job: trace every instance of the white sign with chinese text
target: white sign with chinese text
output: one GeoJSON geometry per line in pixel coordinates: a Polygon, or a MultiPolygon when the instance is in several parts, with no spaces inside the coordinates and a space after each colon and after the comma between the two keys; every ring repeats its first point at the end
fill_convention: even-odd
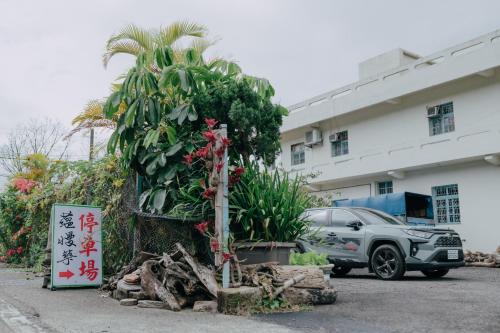
{"type": "Polygon", "coordinates": [[[52,246],[51,285],[53,288],[62,287],[74,287],[97,286],[102,285],[102,228],[101,209],[97,207],[59,204],[54,204],[52,208],[51,220],[52,236],[52,246]]]}

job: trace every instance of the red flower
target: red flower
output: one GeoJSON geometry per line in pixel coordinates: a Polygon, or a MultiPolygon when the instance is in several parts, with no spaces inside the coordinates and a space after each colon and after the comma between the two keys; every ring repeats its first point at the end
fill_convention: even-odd
{"type": "Polygon", "coordinates": [[[225,137],[221,137],[221,142],[224,147],[228,147],[231,143],[231,140],[229,138],[225,137]]]}
{"type": "Polygon", "coordinates": [[[213,144],[216,142],[216,137],[215,133],[211,130],[210,130],[202,133],[203,137],[208,141],[213,144]]]}
{"type": "Polygon", "coordinates": [[[240,166],[240,167],[235,168],[234,171],[235,176],[239,177],[245,172],[245,168],[240,166]]]}
{"type": "Polygon", "coordinates": [[[223,261],[224,263],[228,261],[232,258],[232,254],[228,253],[222,253],[223,261]]]}
{"type": "Polygon", "coordinates": [[[14,249],[9,249],[7,252],[7,256],[10,257],[16,254],[16,250],[14,249]]]}
{"type": "Polygon", "coordinates": [[[210,241],[210,247],[212,252],[216,252],[219,251],[220,247],[220,245],[217,239],[215,238],[211,238],[210,241]]]}
{"type": "Polygon", "coordinates": [[[203,193],[203,197],[206,199],[212,199],[216,192],[216,189],[212,187],[208,187],[203,193]]]}
{"type": "Polygon", "coordinates": [[[205,118],[204,120],[208,127],[211,129],[219,122],[214,119],[209,118],[205,118]]]}
{"type": "Polygon", "coordinates": [[[23,248],[24,247],[20,246],[16,249],[17,254],[21,254],[23,252],[23,248]]]}
{"type": "Polygon", "coordinates": [[[25,193],[26,193],[30,192],[32,188],[36,185],[36,182],[34,181],[22,178],[18,178],[13,181],[13,183],[14,187],[19,191],[25,193]]]}
{"type": "Polygon", "coordinates": [[[208,221],[204,221],[200,223],[195,225],[195,229],[199,232],[200,232],[200,234],[204,235],[208,229],[208,221]]]}
{"type": "Polygon", "coordinates": [[[207,158],[208,155],[212,146],[210,143],[206,146],[197,150],[195,153],[196,156],[202,158],[207,158]]]}
{"type": "Polygon", "coordinates": [[[222,169],[224,165],[224,162],[220,162],[216,164],[216,170],[218,173],[221,172],[222,169]]]}
{"type": "Polygon", "coordinates": [[[222,145],[221,147],[216,150],[215,149],[215,154],[218,158],[222,158],[223,157],[225,152],[225,149],[222,145]]]}
{"type": "Polygon", "coordinates": [[[193,156],[192,154],[188,154],[183,156],[184,159],[184,163],[189,166],[192,164],[193,160],[193,156]]]}

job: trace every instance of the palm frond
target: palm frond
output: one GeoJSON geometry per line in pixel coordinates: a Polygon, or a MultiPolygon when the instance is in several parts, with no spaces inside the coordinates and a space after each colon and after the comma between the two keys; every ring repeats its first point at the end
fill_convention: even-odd
{"type": "Polygon", "coordinates": [[[110,37],[107,42],[106,47],[106,53],[102,56],[105,67],[113,55],[120,53],[126,53],[136,55],[144,51],[151,51],[154,47],[154,38],[151,32],[132,24],[128,24],[120,32],[110,37]]]}
{"type": "Polygon", "coordinates": [[[88,102],[83,111],[75,117],[72,121],[72,125],[76,126],[71,130],[71,132],[65,137],[68,138],[77,133],[85,129],[96,128],[107,128],[111,129],[115,128],[116,124],[116,119],[109,120],[104,118],[103,112],[103,108],[104,102],[96,99],[88,102]]]}
{"type": "Polygon", "coordinates": [[[193,40],[190,44],[189,48],[193,49],[199,53],[201,55],[211,46],[212,46],[218,41],[216,40],[210,40],[203,38],[198,38],[193,40]]]}
{"type": "Polygon", "coordinates": [[[207,30],[205,26],[194,23],[187,21],[179,21],[171,24],[165,27],[161,28],[156,37],[156,42],[157,46],[162,47],[167,46],[171,46],[179,40],[184,37],[194,37],[201,38],[205,36],[207,32],[207,30]]]}

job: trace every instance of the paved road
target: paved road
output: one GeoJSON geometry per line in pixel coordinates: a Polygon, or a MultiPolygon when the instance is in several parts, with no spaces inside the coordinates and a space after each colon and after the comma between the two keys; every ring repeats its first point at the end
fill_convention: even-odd
{"type": "Polygon", "coordinates": [[[335,279],[334,284],[340,293],[335,305],[318,307],[309,312],[240,317],[194,313],[190,311],[175,313],[168,311],[119,306],[115,300],[98,295],[95,289],[62,290],[51,292],[40,288],[41,280],[19,270],[0,269],[0,333],[105,332],[232,332],[316,332],[382,333],[395,332],[500,332],[500,269],[464,268],[452,272],[445,278],[438,280],[427,279],[419,273],[409,273],[403,281],[379,281],[362,269],[345,278],[335,279]]]}
{"type": "Polygon", "coordinates": [[[60,290],[52,292],[41,288],[41,279],[20,271],[5,269],[0,269],[0,333],[106,333],[143,333],[169,332],[196,333],[205,332],[210,333],[231,332],[294,333],[292,329],[276,324],[255,321],[245,317],[226,316],[217,314],[194,313],[191,311],[173,312],[162,310],[120,306],[115,300],[100,296],[95,289],[74,289],[60,290]]]}
{"type": "Polygon", "coordinates": [[[451,271],[445,278],[435,280],[426,278],[419,272],[409,272],[402,281],[381,281],[376,279],[365,270],[353,270],[351,274],[343,278],[335,278],[333,282],[339,293],[336,305],[317,307],[312,312],[259,316],[259,320],[286,326],[304,332],[346,332],[350,333],[423,332],[481,332],[496,333],[500,332],[500,269],[478,268],[467,267],[451,271]]]}

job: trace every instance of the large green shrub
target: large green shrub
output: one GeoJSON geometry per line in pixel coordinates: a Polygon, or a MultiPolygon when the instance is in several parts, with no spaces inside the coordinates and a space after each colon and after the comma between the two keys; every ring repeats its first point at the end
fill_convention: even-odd
{"type": "Polygon", "coordinates": [[[193,153],[198,145],[203,143],[202,131],[205,127],[204,118],[213,118],[228,125],[228,136],[232,142],[230,154],[232,160],[239,160],[240,156],[247,160],[253,156],[271,164],[279,150],[279,129],[282,117],[287,110],[270,102],[275,90],[266,80],[248,77],[234,64],[219,60],[207,63],[195,49],[186,50],[181,62],[174,55],[174,51],[169,47],[155,49],[152,64],[145,58],[145,54],[139,55],[135,66],[131,68],[119,90],[109,97],[103,109],[104,114],[111,119],[119,114],[116,129],[109,140],[108,149],[112,154],[118,147],[126,164],[144,178],[147,189],[142,196],[140,202],[142,208],[151,212],[167,212],[175,206],[179,199],[180,189],[203,177],[203,170],[199,168],[188,168],[185,164],[185,156],[193,153]]]}
{"type": "Polygon", "coordinates": [[[240,180],[230,192],[231,223],[230,227],[235,240],[291,242],[308,232],[309,222],[302,215],[305,209],[310,207],[311,196],[302,189],[303,179],[299,177],[292,178],[286,173],[277,170],[271,171],[266,169],[261,171],[256,163],[248,164],[240,180]]]}

